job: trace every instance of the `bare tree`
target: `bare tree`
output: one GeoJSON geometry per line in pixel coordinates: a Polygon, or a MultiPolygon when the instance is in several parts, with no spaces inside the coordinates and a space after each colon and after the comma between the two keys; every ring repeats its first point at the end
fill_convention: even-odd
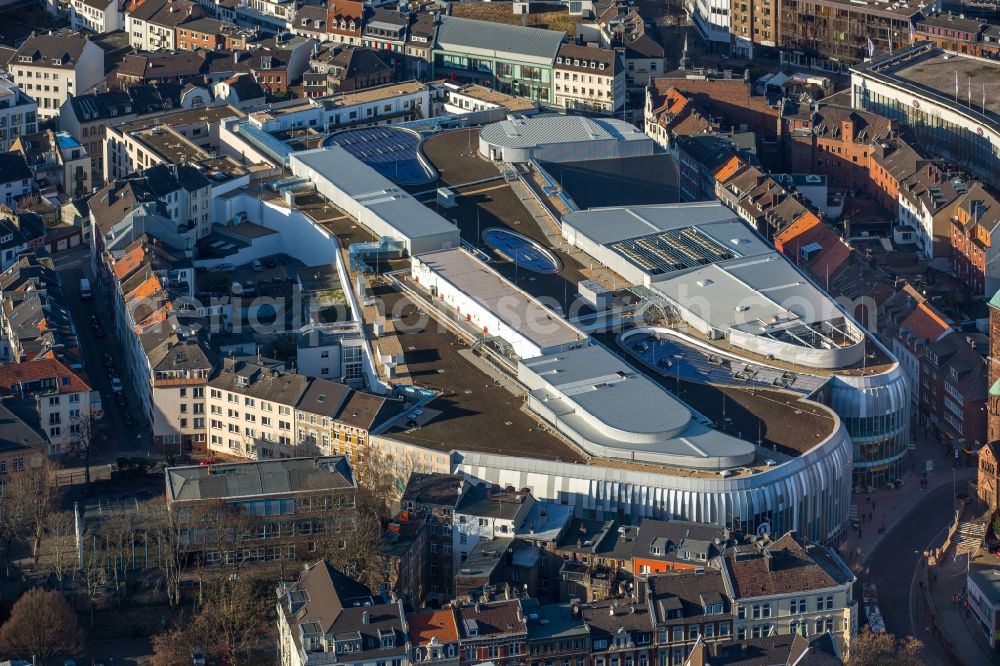
{"type": "Polygon", "coordinates": [[[64,591],[66,579],[78,568],[78,556],[75,518],[73,512],[58,512],[49,514],[46,524],[46,531],[47,557],[44,564],[46,570],[57,578],[60,592],[64,591]]]}
{"type": "Polygon", "coordinates": [[[75,613],[61,593],[33,588],[26,592],[13,606],[9,620],[0,629],[0,653],[36,660],[44,664],[55,654],[77,655],[82,647],[82,636],[75,613]]]}
{"type": "Polygon", "coordinates": [[[85,536],[81,545],[80,563],[81,563],[80,573],[90,605],[90,627],[94,626],[94,610],[97,600],[101,593],[101,588],[107,581],[105,550],[97,545],[95,535],[90,534],[85,536]]]}
{"type": "Polygon", "coordinates": [[[190,663],[192,656],[192,648],[197,643],[197,639],[191,635],[192,632],[181,629],[173,629],[167,632],[154,636],[151,641],[154,652],[151,662],[151,666],[176,666],[183,664],[190,663]]]}
{"type": "Polygon", "coordinates": [[[83,460],[85,471],[85,482],[88,486],[91,482],[91,456],[102,448],[107,438],[100,426],[100,422],[92,415],[80,416],[76,436],[70,445],[70,452],[76,454],[83,460]]]}
{"type": "Polygon", "coordinates": [[[867,626],[859,635],[852,646],[850,657],[847,663],[850,666],[919,666],[925,663],[922,654],[923,644],[911,635],[899,642],[893,634],[872,632],[867,626]]]}
{"type": "Polygon", "coordinates": [[[128,583],[128,574],[132,567],[132,554],[134,550],[135,534],[137,527],[137,517],[135,513],[127,508],[119,508],[112,511],[102,522],[100,536],[103,538],[107,555],[107,562],[115,588],[116,597],[120,604],[124,604],[127,597],[128,583]]]}
{"type": "Polygon", "coordinates": [[[11,555],[15,545],[32,534],[31,508],[27,503],[25,493],[20,490],[20,473],[12,475],[11,482],[0,488],[0,536],[3,540],[6,576],[10,576],[11,555]]]}
{"type": "Polygon", "coordinates": [[[157,545],[159,556],[159,566],[164,578],[170,606],[177,606],[180,602],[180,582],[186,557],[187,538],[184,534],[176,512],[172,511],[165,502],[152,508],[148,515],[146,532],[148,540],[157,545]]]}
{"type": "Polygon", "coordinates": [[[37,570],[41,544],[48,518],[57,502],[60,492],[56,477],[57,464],[44,455],[40,454],[31,458],[24,470],[13,474],[5,489],[5,496],[9,501],[20,505],[20,514],[24,524],[24,530],[31,539],[31,549],[35,567],[37,570]]]}
{"type": "Polygon", "coordinates": [[[255,580],[243,574],[234,574],[227,577],[220,577],[210,587],[205,604],[193,621],[191,635],[205,647],[212,646],[226,663],[238,663],[257,638],[267,631],[267,615],[270,605],[267,598],[257,593],[255,580]]]}

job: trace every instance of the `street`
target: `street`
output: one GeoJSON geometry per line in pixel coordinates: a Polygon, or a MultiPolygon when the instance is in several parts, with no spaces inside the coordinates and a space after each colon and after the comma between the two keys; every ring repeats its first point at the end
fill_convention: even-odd
{"type": "MultiPolygon", "coordinates": [[[[111,318],[106,298],[90,273],[88,248],[82,246],[56,255],[54,261],[55,267],[59,274],[66,307],[70,310],[80,345],[80,352],[86,371],[88,380],[92,387],[100,392],[104,415],[102,426],[110,437],[110,442],[101,450],[97,451],[91,462],[110,462],[120,455],[148,454],[151,450],[148,426],[133,400],[129,405],[133,423],[130,427],[123,424],[123,409],[115,401],[104,364],[103,355],[108,352],[117,360],[118,373],[122,372],[122,355],[115,334],[115,325],[111,318]],[[89,277],[94,292],[92,300],[84,301],[79,296],[79,282],[82,277],[89,277]],[[89,324],[91,315],[97,316],[105,332],[104,338],[97,338],[89,324]]],[[[130,395],[130,386],[125,386],[125,394],[130,395]]]]}
{"type": "Polygon", "coordinates": [[[911,619],[911,587],[915,586],[914,576],[921,552],[942,542],[953,514],[952,485],[947,483],[927,493],[880,542],[867,561],[868,579],[877,585],[879,605],[887,631],[900,638],[913,634],[924,642],[927,664],[945,664],[944,655],[922,621],[918,621],[915,631],[911,619]]]}

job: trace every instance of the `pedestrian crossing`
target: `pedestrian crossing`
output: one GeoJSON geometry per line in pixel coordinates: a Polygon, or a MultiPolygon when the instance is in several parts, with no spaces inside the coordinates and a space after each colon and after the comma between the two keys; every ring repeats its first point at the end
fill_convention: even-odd
{"type": "Polygon", "coordinates": [[[986,527],[985,523],[979,522],[963,522],[959,523],[954,539],[957,556],[967,553],[973,553],[981,547],[984,541],[986,531],[986,527]]]}

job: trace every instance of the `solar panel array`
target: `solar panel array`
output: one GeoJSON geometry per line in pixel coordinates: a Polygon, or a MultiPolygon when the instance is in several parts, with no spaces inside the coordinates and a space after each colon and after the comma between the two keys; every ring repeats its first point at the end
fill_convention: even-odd
{"type": "Polygon", "coordinates": [[[650,275],[658,275],[732,259],[739,256],[695,227],[684,227],[615,242],[610,245],[613,250],[650,275]]]}
{"type": "Polygon", "coordinates": [[[363,162],[394,182],[402,184],[419,184],[431,181],[435,176],[417,159],[417,151],[421,138],[419,134],[398,128],[380,127],[373,127],[342,131],[329,136],[324,142],[324,146],[338,145],[363,162]]]}

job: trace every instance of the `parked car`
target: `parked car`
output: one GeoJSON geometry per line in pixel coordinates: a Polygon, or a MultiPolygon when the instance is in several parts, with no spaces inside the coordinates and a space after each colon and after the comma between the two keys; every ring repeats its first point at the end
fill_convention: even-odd
{"type": "Polygon", "coordinates": [[[236,267],[230,263],[224,263],[218,265],[211,269],[212,272],[229,272],[234,271],[236,267]]]}
{"type": "Polygon", "coordinates": [[[193,648],[191,653],[192,657],[192,666],[205,666],[206,662],[203,651],[199,648],[193,648]]]}
{"type": "Polygon", "coordinates": [[[262,264],[268,268],[275,268],[277,264],[273,258],[269,257],[262,258],[262,264]]]}
{"type": "Polygon", "coordinates": [[[123,407],[127,407],[127,400],[123,392],[116,394],[116,401],[119,406],[123,407]]]}
{"type": "Polygon", "coordinates": [[[105,367],[112,370],[115,366],[115,362],[113,357],[108,353],[104,353],[103,358],[105,367]]]}
{"type": "Polygon", "coordinates": [[[112,391],[116,393],[123,393],[123,384],[120,378],[115,376],[110,379],[111,387],[112,391]]]}
{"type": "Polygon", "coordinates": [[[264,270],[264,266],[260,260],[255,259],[251,265],[253,272],[261,272],[264,270]]]}
{"type": "Polygon", "coordinates": [[[123,411],[123,418],[122,418],[124,426],[129,426],[133,424],[133,419],[128,411],[123,411]]]}

